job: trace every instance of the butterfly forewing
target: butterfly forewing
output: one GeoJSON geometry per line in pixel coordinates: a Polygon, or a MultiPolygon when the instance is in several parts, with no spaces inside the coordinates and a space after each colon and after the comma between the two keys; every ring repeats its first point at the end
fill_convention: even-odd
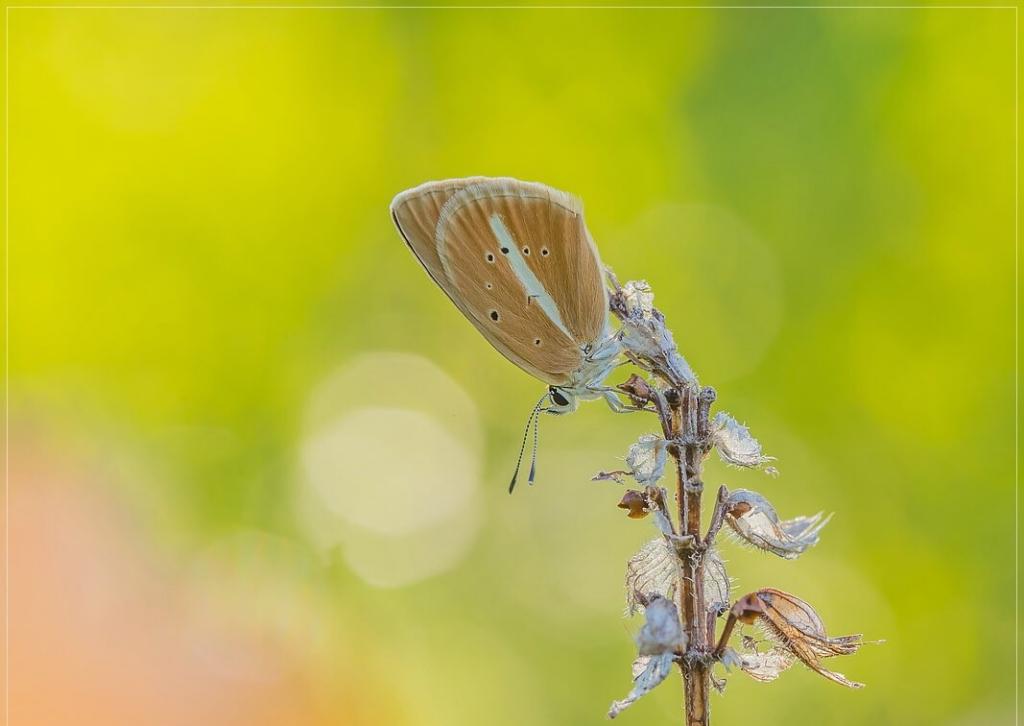
{"type": "MultiPolygon", "coordinates": [[[[450,296],[449,286],[445,280],[443,268],[436,248],[435,233],[441,210],[450,197],[473,182],[473,178],[428,183],[405,191],[396,196],[391,205],[392,217],[402,237],[432,278],[450,296]]],[[[452,300],[461,308],[458,301],[452,300]]]]}

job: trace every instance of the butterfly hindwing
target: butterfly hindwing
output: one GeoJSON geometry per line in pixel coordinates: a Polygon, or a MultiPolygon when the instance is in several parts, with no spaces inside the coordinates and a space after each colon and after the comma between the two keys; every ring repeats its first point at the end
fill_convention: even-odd
{"type": "Polygon", "coordinates": [[[607,301],[596,251],[583,222],[582,211],[576,199],[540,184],[480,177],[427,184],[399,195],[391,206],[394,218],[404,237],[434,280],[446,291],[456,305],[500,352],[524,369],[550,384],[564,384],[582,362],[581,347],[598,340],[605,332],[607,301]]]}
{"type": "MultiPolygon", "coordinates": [[[[438,250],[442,260],[451,263],[456,256],[452,240],[442,239],[451,235],[450,229],[460,217],[468,217],[476,224],[478,235],[474,240],[494,243],[512,267],[522,286],[524,276],[532,293],[544,292],[553,304],[552,316],[559,319],[560,327],[580,345],[595,342],[604,333],[607,317],[607,301],[598,254],[584,223],[581,204],[574,197],[541,184],[502,179],[495,179],[474,183],[456,193],[446,202],[438,228],[438,250]]],[[[471,244],[468,235],[460,242],[471,244]]]]}

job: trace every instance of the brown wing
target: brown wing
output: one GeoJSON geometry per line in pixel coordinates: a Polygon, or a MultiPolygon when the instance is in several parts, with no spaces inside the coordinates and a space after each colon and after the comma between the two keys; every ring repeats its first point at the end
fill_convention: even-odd
{"type": "Polygon", "coordinates": [[[479,330],[506,357],[540,379],[553,384],[564,384],[581,363],[580,345],[596,341],[604,332],[607,306],[597,254],[584,225],[579,204],[569,196],[539,184],[479,177],[426,184],[398,195],[392,205],[392,213],[399,230],[430,275],[479,330]],[[504,243],[496,233],[494,219],[500,220],[498,229],[505,237],[504,243]],[[507,249],[511,238],[516,250],[507,249]]]}
{"type": "Polygon", "coordinates": [[[580,345],[596,342],[604,334],[607,318],[607,297],[597,250],[584,223],[582,205],[574,197],[541,184],[505,179],[484,179],[469,185],[452,196],[443,208],[439,228],[448,227],[443,239],[438,239],[438,251],[450,264],[474,257],[466,248],[478,246],[481,240],[496,240],[492,220],[496,215],[518,248],[502,255],[514,262],[513,251],[535,277],[554,302],[566,332],[580,345]]]}
{"type": "MultiPolygon", "coordinates": [[[[476,181],[483,179],[478,177],[426,183],[398,194],[391,203],[390,209],[394,223],[410,248],[435,282],[451,297],[450,287],[445,281],[445,274],[436,249],[435,234],[441,209],[452,195],[476,181]]],[[[465,312],[461,305],[453,299],[456,305],[465,312]]]]}

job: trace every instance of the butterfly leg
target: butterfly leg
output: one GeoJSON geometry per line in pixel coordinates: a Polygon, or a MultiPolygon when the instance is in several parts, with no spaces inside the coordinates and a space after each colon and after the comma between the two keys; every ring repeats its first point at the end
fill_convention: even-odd
{"type": "Polygon", "coordinates": [[[638,409],[627,407],[612,391],[608,390],[603,392],[603,396],[611,410],[615,413],[627,413],[638,409]]]}
{"type": "Polygon", "coordinates": [[[638,411],[651,410],[640,407],[625,405],[618,396],[614,388],[595,388],[594,390],[600,393],[613,413],[629,413],[638,411]]]}

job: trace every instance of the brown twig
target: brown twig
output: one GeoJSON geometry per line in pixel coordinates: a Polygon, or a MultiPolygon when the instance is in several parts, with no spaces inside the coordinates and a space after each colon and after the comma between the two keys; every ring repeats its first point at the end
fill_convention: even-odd
{"type": "Polygon", "coordinates": [[[720,660],[723,654],[734,629],[737,619],[735,614],[730,612],[713,654],[714,660],[720,660]]]}
{"type": "Polygon", "coordinates": [[[715,539],[724,522],[725,506],[725,502],[728,495],[728,488],[723,484],[719,489],[714,509],[711,518],[707,534],[704,539],[704,543],[706,547],[710,547],[715,539]]]}

